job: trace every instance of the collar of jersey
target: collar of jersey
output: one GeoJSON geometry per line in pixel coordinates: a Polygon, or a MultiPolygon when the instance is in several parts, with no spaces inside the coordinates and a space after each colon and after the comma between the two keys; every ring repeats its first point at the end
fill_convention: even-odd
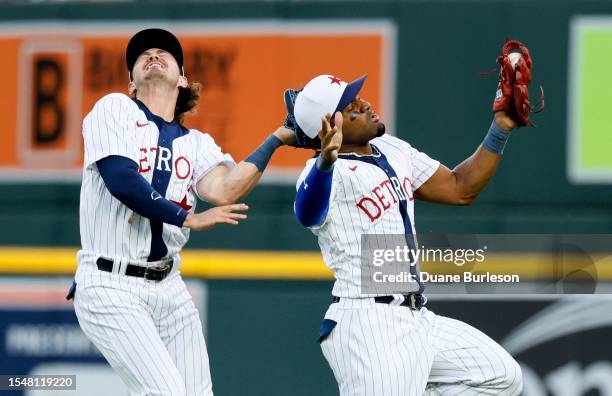
{"type": "Polygon", "coordinates": [[[371,144],[370,145],[372,149],[372,154],[361,155],[353,152],[349,153],[338,153],[338,158],[341,159],[345,159],[362,160],[370,158],[378,158],[382,155],[380,151],[375,145],[371,144]]]}
{"type": "Polygon", "coordinates": [[[151,112],[145,104],[139,100],[134,98],[133,100],[137,105],[145,114],[146,118],[150,121],[153,121],[161,132],[162,127],[166,125],[170,126],[179,125],[175,120],[168,122],[161,117],[151,112]]]}

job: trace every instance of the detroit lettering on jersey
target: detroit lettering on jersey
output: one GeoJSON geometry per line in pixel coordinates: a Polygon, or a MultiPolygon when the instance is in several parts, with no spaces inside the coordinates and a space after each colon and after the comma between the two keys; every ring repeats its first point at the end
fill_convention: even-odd
{"type": "Polygon", "coordinates": [[[160,171],[171,172],[173,171],[179,179],[184,180],[188,178],[191,174],[191,161],[182,155],[174,160],[172,151],[165,147],[152,147],[148,148],[144,147],[139,149],[141,154],[140,158],[138,162],[139,166],[139,173],[145,173],[151,171],[152,169],[151,163],[156,161],[155,169],[160,171]]]}
{"type": "MultiPolygon", "coordinates": [[[[420,152],[404,141],[388,135],[373,139],[372,143],[383,155],[389,166],[381,166],[367,156],[359,157],[341,154],[335,164],[330,199],[330,206],[324,221],[320,226],[311,227],[311,231],[317,236],[325,264],[333,271],[336,279],[332,293],[339,297],[362,297],[367,295],[361,293],[361,236],[365,234],[392,234],[396,235],[407,234],[410,230],[414,236],[416,232],[414,220],[414,192],[433,175],[439,166],[439,162],[420,152]]],[[[315,163],[315,159],[309,159],[297,183],[297,189],[301,184],[315,163]]],[[[417,284],[414,291],[418,291],[417,284]]]]}
{"type": "Polygon", "coordinates": [[[145,105],[122,94],[114,93],[101,98],[84,120],[82,129],[85,153],[80,204],[80,222],[82,250],[78,254],[79,262],[86,261],[94,262],[100,256],[132,262],[158,261],[163,258],[176,256],[188,239],[189,230],[143,218],[132,211],[111,195],[105,186],[96,166],[97,161],[108,156],[116,155],[128,158],[137,164],[140,173],[161,196],[176,203],[189,212],[194,212],[196,203],[195,183],[218,164],[234,165],[234,161],[229,154],[224,154],[209,135],[192,129],[188,129],[174,122],[169,123],[149,111],[145,105]]]}
{"type": "Polygon", "coordinates": [[[398,203],[403,200],[413,201],[412,188],[413,182],[405,175],[401,182],[397,177],[393,176],[383,180],[371,190],[371,192],[360,199],[355,205],[364,212],[372,222],[378,220],[383,214],[389,210],[396,210],[398,203]]]}

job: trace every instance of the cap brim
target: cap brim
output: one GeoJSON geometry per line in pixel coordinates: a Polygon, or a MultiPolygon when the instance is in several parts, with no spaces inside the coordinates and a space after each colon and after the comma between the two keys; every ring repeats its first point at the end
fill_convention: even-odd
{"type": "Polygon", "coordinates": [[[347,85],[334,112],[341,111],[351,103],[360,91],[367,77],[367,74],[361,77],[347,84],[347,85]]]}

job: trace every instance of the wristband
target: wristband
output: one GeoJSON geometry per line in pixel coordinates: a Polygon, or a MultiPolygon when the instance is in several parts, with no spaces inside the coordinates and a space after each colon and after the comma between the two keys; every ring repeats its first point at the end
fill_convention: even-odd
{"type": "Polygon", "coordinates": [[[263,173],[269,162],[274,152],[282,143],[280,139],[273,135],[270,135],[259,147],[243,161],[251,163],[257,167],[259,171],[263,173]]]}
{"type": "Polygon", "coordinates": [[[504,148],[510,135],[508,131],[503,130],[495,121],[493,121],[483,141],[482,145],[489,151],[496,154],[503,154],[504,148]]]}

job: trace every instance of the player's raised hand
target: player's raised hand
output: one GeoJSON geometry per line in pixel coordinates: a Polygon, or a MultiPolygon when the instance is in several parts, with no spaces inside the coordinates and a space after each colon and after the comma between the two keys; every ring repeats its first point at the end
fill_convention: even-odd
{"type": "Polygon", "coordinates": [[[215,207],[200,213],[194,214],[189,214],[185,219],[183,226],[196,231],[204,231],[209,229],[218,224],[230,224],[237,225],[239,220],[247,219],[247,215],[242,213],[233,213],[236,211],[244,211],[248,210],[248,205],[241,203],[239,204],[233,204],[215,207]]]}
{"type": "Polygon", "coordinates": [[[334,116],[334,127],[331,126],[331,115],[329,114],[321,118],[322,124],[322,128],[319,133],[319,137],[321,141],[321,155],[324,162],[330,166],[338,159],[338,152],[342,144],[342,126],[343,118],[342,113],[336,112],[334,116]]]}

